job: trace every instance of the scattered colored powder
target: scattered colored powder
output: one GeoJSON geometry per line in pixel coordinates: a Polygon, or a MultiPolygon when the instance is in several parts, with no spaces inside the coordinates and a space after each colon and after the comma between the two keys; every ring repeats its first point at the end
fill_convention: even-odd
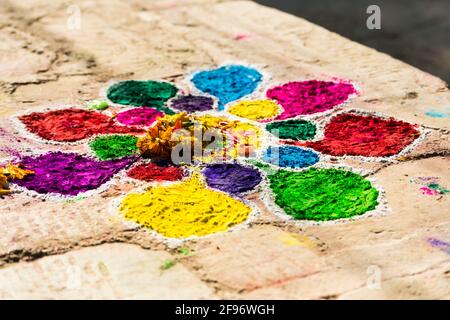
{"type": "Polygon", "coordinates": [[[185,247],[181,247],[178,251],[181,255],[186,256],[190,255],[190,251],[189,248],[185,247]]]}
{"type": "Polygon", "coordinates": [[[428,183],[428,188],[432,189],[430,190],[434,190],[438,193],[441,194],[445,194],[450,192],[450,190],[447,189],[443,187],[436,183],[430,183],[429,185],[428,183]]]}
{"type": "Polygon", "coordinates": [[[194,174],[192,178],[185,181],[166,186],[151,187],[142,193],[130,193],[123,199],[120,209],[125,218],[157,232],[162,235],[171,238],[186,238],[192,236],[202,236],[226,230],[233,226],[244,222],[249,216],[251,209],[241,201],[232,198],[221,192],[207,189],[205,183],[200,180],[198,175],[194,174]]]}
{"type": "Polygon", "coordinates": [[[392,118],[386,119],[373,116],[366,116],[354,114],[341,114],[332,118],[330,122],[326,125],[324,133],[324,139],[320,141],[305,142],[301,142],[297,144],[309,147],[326,154],[337,156],[341,156],[348,155],[374,157],[391,156],[397,154],[413,142],[420,134],[414,125],[398,120],[392,118]]]}
{"type": "Polygon", "coordinates": [[[290,246],[299,246],[311,249],[315,247],[316,246],[314,242],[308,237],[303,235],[293,233],[283,232],[279,235],[279,240],[283,242],[285,245],[290,246]]]}
{"type": "Polygon", "coordinates": [[[173,260],[165,260],[161,266],[161,270],[167,270],[175,266],[176,262],[173,260]]]}
{"type": "Polygon", "coordinates": [[[266,94],[268,98],[276,100],[285,110],[275,119],[282,120],[295,117],[301,115],[308,115],[329,110],[336,106],[345,102],[351,95],[356,93],[355,88],[349,83],[342,82],[338,83],[327,81],[310,80],[301,82],[291,82],[269,89],[266,94]]]}
{"type": "Polygon", "coordinates": [[[209,187],[233,194],[236,194],[252,190],[261,182],[262,178],[260,172],[254,168],[237,164],[219,163],[221,164],[212,164],[207,166],[203,173],[206,177],[206,181],[209,187]]]}
{"type": "Polygon", "coordinates": [[[420,189],[424,195],[429,195],[434,196],[443,195],[449,193],[450,191],[438,183],[439,179],[439,177],[416,177],[411,179],[411,183],[412,182],[423,186],[420,189]]]}
{"type": "Polygon", "coordinates": [[[72,108],[45,112],[35,112],[18,118],[24,123],[28,130],[42,138],[48,140],[64,142],[72,142],[81,140],[97,134],[132,133],[143,133],[144,130],[136,128],[121,126],[115,124],[113,120],[108,116],[95,111],[91,111],[72,108]]]}
{"type": "Polygon", "coordinates": [[[434,196],[440,194],[436,191],[438,190],[434,190],[427,187],[421,187],[420,189],[424,195],[430,195],[434,196]]]}
{"type": "Polygon", "coordinates": [[[412,182],[419,184],[422,184],[437,183],[437,182],[439,179],[439,177],[435,176],[421,176],[419,177],[415,177],[411,179],[411,183],[412,182]]]}
{"type": "Polygon", "coordinates": [[[273,118],[278,115],[281,111],[281,109],[277,103],[271,100],[255,100],[251,101],[243,101],[236,104],[231,107],[228,112],[237,116],[257,121],[265,120],[273,118]]]}
{"type": "Polygon", "coordinates": [[[258,85],[262,80],[262,74],[255,69],[239,65],[227,65],[211,70],[198,72],[193,76],[192,81],[195,86],[201,91],[217,97],[219,100],[219,110],[223,110],[225,105],[230,102],[234,101],[250,94],[255,91],[258,85]]]}
{"type": "Polygon", "coordinates": [[[212,110],[213,108],[214,102],[213,98],[205,96],[186,95],[184,96],[180,96],[172,100],[171,103],[172,108],[189,113],[204,111],[212,110]]]}
{"type": "Polygon", "coordinates": [[[105,277],[105,278],[110,276],[110,273],[106,264],[102,261],[100,261],[97,265],[98,270],[99,270],[103,277],[105,277]]]}
{"type": "Polygon", "coordinates": [[[106,110],[109,106],[108,102],[104,101],[97,100],[92,100],[88,106],[88,109],[93,109],[101,111],[106,110]]]}
{"type": "Polygon", "coordinates": [[[28,156],[22,158],[21,162],[26,168],[35,172],[35,174],[27,176],[21,180],[15,179],[13,182],[18,185],[42,194],[53,193],[64,195],[75,196],[80,193],[95,189],[107,182],[118,172],[131,164],[136,158],[132,157],[116,160],[104,161],[100,161],[74,153],[52,152],[34,157],[28,156]]]}
{"type": "Polygon", "coordinates": [[[154,123],[157,118],[165,115],[161,112],[153,108],[147,107],[139,107],[141,108],[136,108],[121,112],[116,116],[117,121],[124,125],[141,126],[149,126],[154,123]]]}
{"type": "Polygon", "coordinates": [[[450,243],[448,242],[443,241],[438,239],[432,238],[428,238],[427,241],[433,246],[439,246],[446,247],[450,248],[450,243]]]}
{"type": "Polygon", "coordinates": [[[153,163],[145,163],[136,166],[129,170],[127,173],[128,176],[135,179],[148,182],[155,181],[175,181],[180,180],[184,177],[184,172],[182,168],[171,165],[163,166],[153,163]]]}
{"type": "Polygon", "coordinates": [[[69,203],[73,203],[77,201],[81,201],[87,199],[87,197],[85,196],[78,196],[76,197],[65,200],[67,201],[64,202],[69,203]]]}
{"type": "Polygon", "coordinates": [[[291,120],[273,122],[266,125],[266,129],[280,139],[287,139],[299,141],[300,140],[308,140],[313,139],[316,133],[316,126],[311,122],[304,120],[299,120],[293,119],[291,120]]]}
{"type": "Polygon", "coordinates": [[[450,254],[450,243],[438,239],[432,238],[428,238],[427,241],[431,246],[436,247],[445,252],[449,254],[450,254]]]}
{"type": "Polygon", "coordinates": [[[438,195],[442,195],[450,192],[450,190],[447,189],[443,187],[436,183],[431,183],[426,186],[420,188],[421,191],[422,189],[423,194],[427,195],[431,195],[435,196],[438,195]]]}
{"type": "Polygon", "coordinates": [[[274,147],[269,147],[265,152],[263,156],[263,160],[267,162],[281,167],[300,168],[311,166],[319,161],[319,155],[312,151],[297,147],[293,146],[278,146],[274,147]]]}
{"type": "Polygon", "coordinates": [[[102,160],[106,160],[122,158],[128,156],[136,155],[138,150],[137,145],[138,138],[136,136],[128,135],[109,135],[105,136],[100,136],[94,139],[89,145],[94,152],[97,157],[102,160]]]}
{"type": "Polygon", "coordinates": [[[241,41],[250,39],[251,37],[250,35],[246,34],[237,34],[233,39],[237,41],[241,41]]]}
{"type": "Polygon", "coordinates": [[[434,110],[430,110],[426,112],[425,111],[425,115],[435,118],[450,118],[450,107],[449,109],[448,107],[447,112],[442,112],[434,110]]]}
{"type": "Polygon", "coordinates": [[[130,80],[117,83],[108,88],[107,93],[108,99],[117,104],[139,106],[146,106],[155,108],[167,114],[172,114],[175,112],[164,106],[165,102],[169,99],[175,96],[178,90],[173,84],[165,82],[151,81],[153,80],[143,81],[130,80]]]}
{"type": "Polygon", "coordinates": [[[372,186],[370,182],[359,175],[351,172],[335,169],[321,169],[311,168],[304,171],[296,172],[281,170],[269,176],[270,186],[275,196],[275,203],[282,208],[289,215],[296,219],[302,219],[320,221],[332,220],[350,217],[363,214],[368,211],[375,209],[377,205],[378,191],[372,186]]]}

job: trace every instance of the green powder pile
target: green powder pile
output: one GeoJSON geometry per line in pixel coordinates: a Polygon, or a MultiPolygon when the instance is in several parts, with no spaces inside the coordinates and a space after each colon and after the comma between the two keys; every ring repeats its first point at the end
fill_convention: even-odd
{"type": "Polygon", "coordinates": [[[269,176],[270,186],[275,196],[275,201],[277,205],[284,209],[286,213],[296,219],[322,221],[341,219],[363,214],[375,208],[377,204],[378,192],[369,181],[357,174],[347,171],[335,169],[320,169],[312,168],[307,170],[299,172],[280,170],[274,174],[269,176]]]}
{"type": "Polygon", "coordinates": [[[280,139],[303,140],[308,140],[314,138],[316,131],[316,126],[312,123],[308,121],[304,120],[287,120],[285,121],[274,122],[267,125],[266,129],[273,134],[277,135],[280,139]]]}
{"type": "Polygon", "coordinates": [[[117,83],[108,88],[107,95],[108,99],[117,104],[139,106],[146,106],[155,108],[168,114],[174,114],[174,112],[168,108],[164,106],[165,102],[169,99],[175,96],[178,90],[174,85],[166,82],[150,81],[152,80],[144,81],[129,80],[117,83]]]}
{"type": "Polygon", "coordinates": [[[90,143],[90,147],[94,152],[99,159],[103,160],[107,160],[121,158],[126,156],[135,155],[137,152],[137,142],[138,138],[134,136],[130,135],[109,135],[107,136],[102,136],[98,137],[90,143]]]}

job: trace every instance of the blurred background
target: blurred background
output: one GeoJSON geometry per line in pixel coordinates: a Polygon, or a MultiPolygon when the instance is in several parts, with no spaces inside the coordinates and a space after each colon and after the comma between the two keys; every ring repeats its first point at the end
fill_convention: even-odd
{"type": "Polygon", "coordinates": [[[303,18],[353,40],[383,52],[425,71],[437,76],[450,84],[450,0],[384,0],[380,1],[374,0],[255,0],[261,4],[276,8],[303,18]],[[371,30],[366,27],[367,18],[371,15],[366,13],[367,7],[371,5],[379,5],[381,12],[381,30],[371,30]]]}

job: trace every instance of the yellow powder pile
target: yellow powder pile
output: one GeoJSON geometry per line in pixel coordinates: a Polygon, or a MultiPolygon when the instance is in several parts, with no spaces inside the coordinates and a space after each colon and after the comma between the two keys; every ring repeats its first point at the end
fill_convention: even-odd
{"type": "Polygon", "coordinates": [[[189,180],[167,186],[151,187],[143,193],[133,193],[128,195],[123,199],[120,210],[124,217],[169,238],[186,238],[192,236],[202,236],[226,230],[246,220],[251,212],[250,208],[242,202],[230,197],[223,193],[207,189],[205,183],[199,179],[199,175],[195,174],[189,180]]]}
{"type": "Polygon", "coordinates": [[[279,105],[275,102],[271,100],[254,100],[252,101],[243,101],[236,104],[231,107],[228,111],[232,114],[241,117],[256,121],[274,118],[276,116],[281,113],[281,109],[279,105]]]}

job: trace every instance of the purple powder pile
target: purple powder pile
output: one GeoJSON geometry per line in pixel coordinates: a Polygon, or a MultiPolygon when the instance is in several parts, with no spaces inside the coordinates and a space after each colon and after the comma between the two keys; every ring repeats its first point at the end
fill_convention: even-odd
{"type": "Polygon", "coordinates": [[[181,96],[175,99],[171,102],[171,106],[175,109],[182,111],[186,111],[186,112],[190,113],[198,111],[205,111],[213,109],[214,100],[210,97],[205,96],[185,95],[186,96],[181,96]]]}
{"type": "Polygon", "coordinates": [[[26,168],[35,172],[35,174],[30,175],[21,180],[15,180],[14,183],[18,185],[42,194],[53,193],[71,196],[75,196],[81,193],[98,188],[109,180],[122,169],[130,165],[136,158],[130,157],[117,160],[100,161],[74,153],[51,152],[35,157],[25,156],[20,161],[26,168]]]}
{"type": "Polygon", "coordinates": [[[203,173],[206,177],[206,181],[209,187],[233,194],[244,192],[251,190],[261,182],[262,178],[260,172],[253,168],[244,166],[237,164],[213,164],[207,166],[203,173]]]}
{"type": "Polygon", "coordinates": [[[125,125],[140,126],[149,126],[155,121],[157,117],[161,117],[165,114],[153,108],[145,107],[139,107],[141,108],[136,108],[119,113],[116,118],[118,122],[125,125]]]}

